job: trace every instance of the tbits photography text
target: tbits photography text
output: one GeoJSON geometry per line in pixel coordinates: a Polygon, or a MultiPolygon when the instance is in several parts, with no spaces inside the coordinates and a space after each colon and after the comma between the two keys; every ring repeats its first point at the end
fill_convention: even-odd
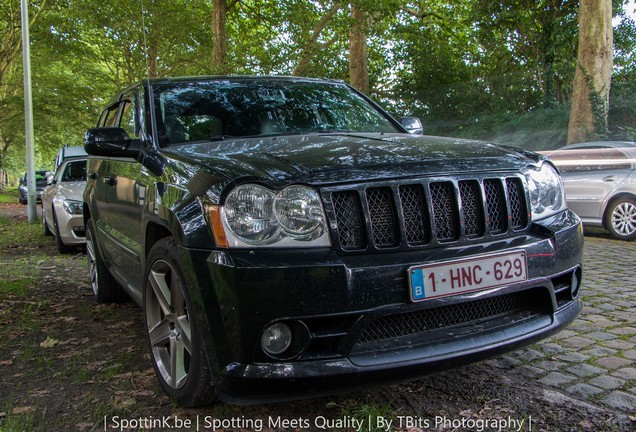
{"type": "Polygon", "coordinates": [[[355,416],[345,416],[334,418],[324,416],[288,418],[280,416],[270,416],[259,418],[238,417],[230,418],[216,418],[212,416],[200,415],[190,418],[182,418],[173,414],[172,416],[126,418],[118,416],[103,417],[103,431],[155,430],[196,431],[208,432],[225,431],[250,431],[259,432],[292,430],[296,432],[305,431],[349,431],[364,432],[387,431],[473,431],[477,432],[504,431],[513,431],[518,432],[533,431],[532,417],[515,418],[510,416],[502,418],[484,418],[435,416],[429,417],[398,415],[389,417],[373,416],[362,418],[355,416]]]}

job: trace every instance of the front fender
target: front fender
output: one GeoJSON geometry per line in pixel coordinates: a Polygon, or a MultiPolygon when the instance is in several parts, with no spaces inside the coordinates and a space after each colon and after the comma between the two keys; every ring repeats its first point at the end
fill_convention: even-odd
{"type": "Polygon", "coordinates": [[[144,261],[153,244],[159,239],[168,235],[172,236],[181,247],[200,249],[213,249],[215,245],[213,237],[208,225],[205,213],[205,206],[201,199],[190,194],[188,190],[176,185],[167,185],[163,183],[156,183],[146,198],[141,225],[144,235],[143,256],[141,261],[144,261]]]}

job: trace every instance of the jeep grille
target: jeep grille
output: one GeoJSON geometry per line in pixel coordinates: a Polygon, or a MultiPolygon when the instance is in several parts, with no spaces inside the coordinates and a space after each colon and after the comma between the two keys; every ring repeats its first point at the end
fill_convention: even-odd
{"type": "Polygon", "coordinates": [[[455,180],[441,180],[409,182],[391,182],[386,184],[339,187],[322,191],[328,216],[332,222],[331,227],[336,247],[344,252],[392,250],[398,248],[414,248],[503,236],[525,230],[529,222],[526,194],[521,177],[512,176],[495,178],[474,178],[455,180]]]}

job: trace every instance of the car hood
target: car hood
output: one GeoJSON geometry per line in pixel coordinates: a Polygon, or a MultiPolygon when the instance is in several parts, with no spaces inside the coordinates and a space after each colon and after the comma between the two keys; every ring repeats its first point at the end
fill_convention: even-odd
{"type": "Polygon", "coordinates": [[[77,181],[73,182],[61,182],[56,185],[57,189],[58,195],[66,199],[80,201],[82,201],[83,197],[83,193],[86,185],[86,181],[77,181]]]}
{"type": "Polygon", "coordinates": [[[343,134],[339,133],[236,139],[174,146],[164,151],[171,156],[204,165],[233,180],[248,178],[285,182],[301,182],[317,185],[377,179],[401,178],[426,175],[445,175],[457,172],[519,170],[539,160],[539,156],[529,152],[484,142],[459,139],[399,134],[343,134]]]}

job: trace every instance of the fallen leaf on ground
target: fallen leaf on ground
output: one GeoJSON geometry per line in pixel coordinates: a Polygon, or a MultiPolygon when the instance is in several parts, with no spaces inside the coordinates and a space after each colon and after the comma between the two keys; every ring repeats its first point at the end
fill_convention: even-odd
{"type": "Polygon", "coordinates": [[[47,348],[51,348],[58,344],[59,342],[59,340],[50,337],[46,337],[48,338],[44,341],[40,343],[40,347],[47,348]]]}
{"type": "Polygon", "coordinates": [[[16,407],[12,409],[12,414],[16,415],[21,414],[31,413],[35,411],[35,407],[31,406],[24,406],[20,407],[16,407]]]}
{"type": "Polygon", "coordinates": [[[0,361],[0,366],[8,366],[13,365],[14,359],[13,357],[12,359],[8,360],[4,360],[0,361]]]}

